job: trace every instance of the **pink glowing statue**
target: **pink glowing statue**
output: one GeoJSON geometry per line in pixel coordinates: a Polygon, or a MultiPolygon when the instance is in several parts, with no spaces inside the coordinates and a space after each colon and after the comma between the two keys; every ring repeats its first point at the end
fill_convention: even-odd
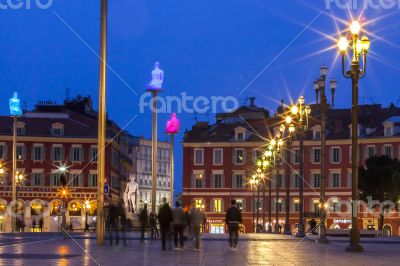
{"type": "Polygon", "coordinates": [[[171,119],[167,122],[166,131],[169,134],[177,134],[179,131],[180,126],[180,122],[176,117],[176,113],[174,113],[171,115],[171,119]]]}

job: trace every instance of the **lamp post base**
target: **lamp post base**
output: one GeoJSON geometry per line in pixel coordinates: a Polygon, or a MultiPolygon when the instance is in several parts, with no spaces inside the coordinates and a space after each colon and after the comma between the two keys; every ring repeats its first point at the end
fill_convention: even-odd
{"type": "Polygon", "coordinates": [[[330,242],[329,241],[326,236],[326,227],[324,223],[323,222],[320,226],[319,231],[319,235],[316,241],[316,243],[326,244],[330,242]]]}
{"type": "Polygon", "coordinates": [[[306,237],[306,234],[304,232],[304,226],[303,224],[299,224],[298,227],[297,233],[296,233],[295,237],[302,238],[306,237]]]}
{"type": "Polygon", "coordinates": [[[289,223],[287,223],[285,224],[284,233],[282,234],[287,235],[291,235],[292,234],[291,229],[291,227],[289,223]]]}
{"type": "Polygon", "coordinates": [[[268,225],[267,233],[272,233],[272,226],[270,225],[268,225]]]}
{"type": "Polygon", "coordinates": [[[347,249],[344,249],[348,252],[362,252],[364,251],[363,247],[360,244],[354,243],[350,244],[345,248],[347,249]]]}

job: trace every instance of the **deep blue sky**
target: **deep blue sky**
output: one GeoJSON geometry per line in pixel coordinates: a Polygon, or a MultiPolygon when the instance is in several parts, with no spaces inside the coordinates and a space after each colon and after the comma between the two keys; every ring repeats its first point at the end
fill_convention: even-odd
{"type": "MultiPolygon", "coordinates": [[[[336,32],[335,24],[331,14],[345,20],[349,20],[349,11],[336,8],[327,11],[324,1],[291,1],[271,0],[205,0],[201,1],[185,0],[112,0],[109,4],[109,38],[108,63],[129,86],[139,94],[143,93],[149,80],[154,61],[159,60],[166,75],[164,96],[177,95],[182,92],[196,96],[235,96],[242,102],[246,96],[257,96],[256,104],[275,109],[277,101],[304,94],[310,101],[314,99],[312,81],[319,75],[319,67],[323,64],[333,67],[329,75],[337,78],[338,84],[336,106],[349,108],[351,100],[350,82],[341,77],[339,63],[334,63],[337,52],[333,50],[317,53],[335,43],[324,37],[320,32],[333,36],[336,32]],[[318,15],[321,10],[325,11],[264,73],[242,96],[237,94],[318,15]]],[[[7,102],[13,91],[17,90],[30,109],[38,100],[52,99],[62,103],[65,96],[65,88],[71,88],[71,95],[92,95],[97,107],[98,75],[99,59],[57,18],[55,11],[95,52],[99,51],[99,0],[57,0],[50,9],[12,10],[0,10],[0,88],[4,105],[0,105],[0,114],[8,114],[7,102]]],[[[398,86],[400,67],[400,24],[398,7],[388,10],[366,10],[364,20],[383,18],[368,25],[368,31],[378,34],[370,37],[373,42],[367,78],[360,83],[360,102],[365,97],[374,97],[374,101],[387,105],[391,102],[396,103],[400,95],[398,86]]],[[[139,98],[109,70],[107,106],[110,117],[123,126],[135,115],[139,113],[139,98]]],[[[151,137],[151,116],[149,111],[138,116],[127,129],[133,134],[151,137]]],[[[182,151],[180,146],[176,148],[177,158],[177,189],[181,190],[181,173],[182,151]]],[[[182,132],[194,124],[194,116],[190,114],[178,114],[182,121],[182,132]]],[[[161,139],[165,139],[164,125],[169,115],[159,115],[161,139]]],[[[198,120],[208,120],[207,115],[198,115],[198,120]]],[[[177,143],[183,138],[180,133],[177,143]]],[[[345,25],[338,23],[342,30],[345,25]]],[[[361,10],[353,10],[354,15],[361,10]]]]}

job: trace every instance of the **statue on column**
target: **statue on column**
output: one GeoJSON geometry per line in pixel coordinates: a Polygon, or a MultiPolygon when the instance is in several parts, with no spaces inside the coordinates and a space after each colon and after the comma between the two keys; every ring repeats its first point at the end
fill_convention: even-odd
{"type": "Polygon", "coordinates": [[[164,79],[164,71],[160,69],[160,64],[159,62],[155,62],[154,66],[154,70],[152,72],[152,79],[150,83],[149,85],[148,83],[147,89],[151,91],[157,90],[161,90],[164,79]]]}
{"type": "Polygon", "coordinates": [[[176,117],[176,113],[172,113],[171,118],[168,122],[167,120],[166,132],[169,134],[177,134],[179,132],[180,126],[180,122],[176,117]]]}
{"type": "Polygon", "coordinates": [[[20,99],[18,97],[18,93],[14,91],[13,96],[9,101],[10,115],[13,116],[21,116],[22,114],[21,108],[20,105],[20,99]]]}
{"type": "Polygon", "coordinates": [[[127,213],[135,213],[135,209],[137,205],[137,195],[139,191],[139,187],[137,181],[136,183],[136,178],[134,174],[129,175],[130,182],[127,183],[126,188],[124,194],[124,201],[126,212],[127,213]]]}

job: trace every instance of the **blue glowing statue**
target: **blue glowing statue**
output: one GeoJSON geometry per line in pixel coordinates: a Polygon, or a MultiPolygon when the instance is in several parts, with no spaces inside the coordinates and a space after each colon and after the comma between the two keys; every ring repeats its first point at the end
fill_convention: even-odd
{"type": "Polygon", "coordinates": [[[164,71],[159,68],[160,67],[160,63],[158,62],[156,62],[154,66],[154,70],[152,72],[152,79],[150,83],[147,87],[147,90],[161,90],[164,78],[164,71]]]}
{"type": "Polygon", "coordinates": [[[14,97],[9,100],[10,114],[12,116],[20,116],[22,115],[22,111],[20,105],[20,100],[18,98],[18,93],[16,92],[14,92],[13,96],[14,97]]]}

